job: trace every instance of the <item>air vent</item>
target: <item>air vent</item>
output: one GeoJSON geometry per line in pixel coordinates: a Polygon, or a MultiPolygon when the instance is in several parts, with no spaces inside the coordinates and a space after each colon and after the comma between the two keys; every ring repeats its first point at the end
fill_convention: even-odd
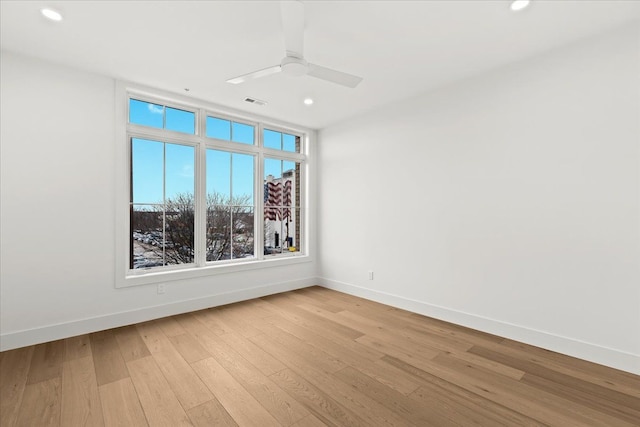
{"type": "Polygon", "coordinates": [[[262,106],[266,105],[268,103],[265,101],[259,100],[254,98],[250,98],[248,97],[244,99],[244,101],[250,103],[262,106]]]}

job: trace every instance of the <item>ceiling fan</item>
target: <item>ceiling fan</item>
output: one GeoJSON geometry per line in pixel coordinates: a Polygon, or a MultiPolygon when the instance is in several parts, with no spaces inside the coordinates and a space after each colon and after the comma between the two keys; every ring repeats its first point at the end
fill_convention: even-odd
{"type": "Polygon", "coordinates": [[[239,84],[249,80],[281,72],[293,76],[308,75],[347,87],[354,88],[362,81],[361,77],[356,76],[307,62],[303,57],[304,22],[304,5],[299,1],[287,0],[281,2],[281,10],[286,54],[279,64],[230,79],[226,82],[233,84],[239,84]]]}

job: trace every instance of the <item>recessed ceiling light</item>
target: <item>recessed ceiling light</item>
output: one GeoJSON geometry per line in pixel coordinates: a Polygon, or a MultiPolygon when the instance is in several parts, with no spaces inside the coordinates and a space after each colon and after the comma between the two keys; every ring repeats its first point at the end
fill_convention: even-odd
{"type": "Polygon", "coordinates": [[[62,19],[62,15],[58,12],[52,9],[48,8],[42,8],[41,11],[42,15],[49,19],[53,21],[61,21],[62,19]]]}
{"type": "Polygon", "coordinates": [[[313,104],[314,102],[315,101],[311,98],[305,98],[304,101],[303,101],[305,105],[309,105],[308,106],[313,104]]]}
{"type": "Polygon", "coordinates": [[[530,5],[530,0],[514,0],[511,4],[511,10],[514,11],[519,11],[525,8],[530,5]]]}

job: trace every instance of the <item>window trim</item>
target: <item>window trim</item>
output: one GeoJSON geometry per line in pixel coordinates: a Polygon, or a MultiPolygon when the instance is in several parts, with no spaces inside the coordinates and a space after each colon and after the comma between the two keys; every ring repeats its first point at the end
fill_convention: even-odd
{"type": "MultiPolygon", "coordinates": [[[[116,225],[115,248],[115,288],[122,288],[260,269],[286,266],[314,261],[310,215],[312,211],[310,204],[310,169],[313,159],[308,153],[316,134],[313,130],[216,105],[203,101],[123,81],[116,81],[115,113],[116,141],[116,168],[115,221],[116,225]],[[129,214],[129,179],[130,157],[129,142],[131,137],[146,138],[156,137],[159,141],[193,145],[196,150],[195,154],[196,170],[201,170],[207,149],[220,149],[227,151],[254,155],[256,163],[254,185],[255,204],[254,235],[257,258],[207,262],[205,257],[199,256],[205,237],[202,233],[206,232],[206,205],[201,203],[195,219],[195,257],[194,264],[172,266],[168,269],[160,268],[133,270],[129,269],[129,214]],[[264,204],[261,196],[262,188],[259,184],[263,179],[264,157],[301,162],[300,178],[303,189],[300,198],[300,229],[303,234],[301,252],[274,255],[263,259],[261,249],[264,238],[259,214],[264,211],[264,204]],[[194,112],[196,117],[195,134],[190,134],[129,123],[129,108],[128,101],[130,97],[144,102],[162,103],[166,106],[194,112]],[[206,136],[206,119],[208,115],[255,126],[254,145],[230,141],[220,140],[206,136]],[[263,148],[261,134],[265,128],[300,136],[300,153],[263,148]]],[[[195,195],[202,200],[206,197],[205,174],[195,175],[195,195]]]]}
{"type": "MultiPolygon", "coordinates": [[[[205,140],[204,151],[205,151],[203,159],[206,161],[207,150],[211,150],[227,152],[232,156],[233,154],[250,155],[253,157],[254,167],[254,180],[253,184],[254,204],[251,206],[254,211],[254,242],[258,241],[256,236],[256,232],[258,225],[257,207],[255,201],[258,199],[257,194],[257,188],[256,183],[258,178],[255,176],[258,159],[257,161],[258,156],[251,153],[226,150],[221,150],[218,148],[212,148],[206,145],[206,141],[205,140]]],[[[258,245],[254,245],[254,258],[249,260],[241,258],[225,260],[207,261],[206,254],[203,258],[203,266],[214,266],[241,263],[241,260],[248,261],[262,261],[259,256],[258,245]]],[[[203,206],[201,214],[203,218],[203,226],[201,236],[206,236],[206,223],[207,219],[206,215],[207,206],[203,206]]],[[[206,200],[206,186],[204,184],[205,190],[202,195],[203,199],[201,200],[206,200]]]]}

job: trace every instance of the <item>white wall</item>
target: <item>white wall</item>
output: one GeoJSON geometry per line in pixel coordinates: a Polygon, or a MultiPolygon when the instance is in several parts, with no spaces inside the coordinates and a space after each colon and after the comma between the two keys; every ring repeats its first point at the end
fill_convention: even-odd
{"type": "Polygon", "coordinates": [[[316,274],[316,262],[212,276],[205,278],[169,283],[166,294],[158,295],[155,286],[115,289],[115,143],[115,80],[9,53],[1,52],[1,204],[0,346],[5,349],[221,304],[314,284],[316,274]]]}
{"type": "Polygon", "coordinates": [[[320,268],[324,285],[640,374],[640,164],[639,29],[626,28],[503,68],[410,100],[380,109],[319,132],[319,192],[320,268]],[[374,270],[374,281],[368,281],[367,270],[374,270]]]}
{"type": "Polygon", "coordinates": [[[0,349],[6,349],[313,284],[319,270],[327,286],[635,372],[640,373],[640,165],[639,35],[637,29],[628,29],[570,46],[350,120],[320,132],[318,214],[320,265],[309,263],[170,283],[166,294],[158,296],[154,286],[114,289],[115,81],[111,79],[5,52],[1,53],[0,129],[0,349]],[[366,279],[369,269],[376,273],[373,282],[366,279]]]}

